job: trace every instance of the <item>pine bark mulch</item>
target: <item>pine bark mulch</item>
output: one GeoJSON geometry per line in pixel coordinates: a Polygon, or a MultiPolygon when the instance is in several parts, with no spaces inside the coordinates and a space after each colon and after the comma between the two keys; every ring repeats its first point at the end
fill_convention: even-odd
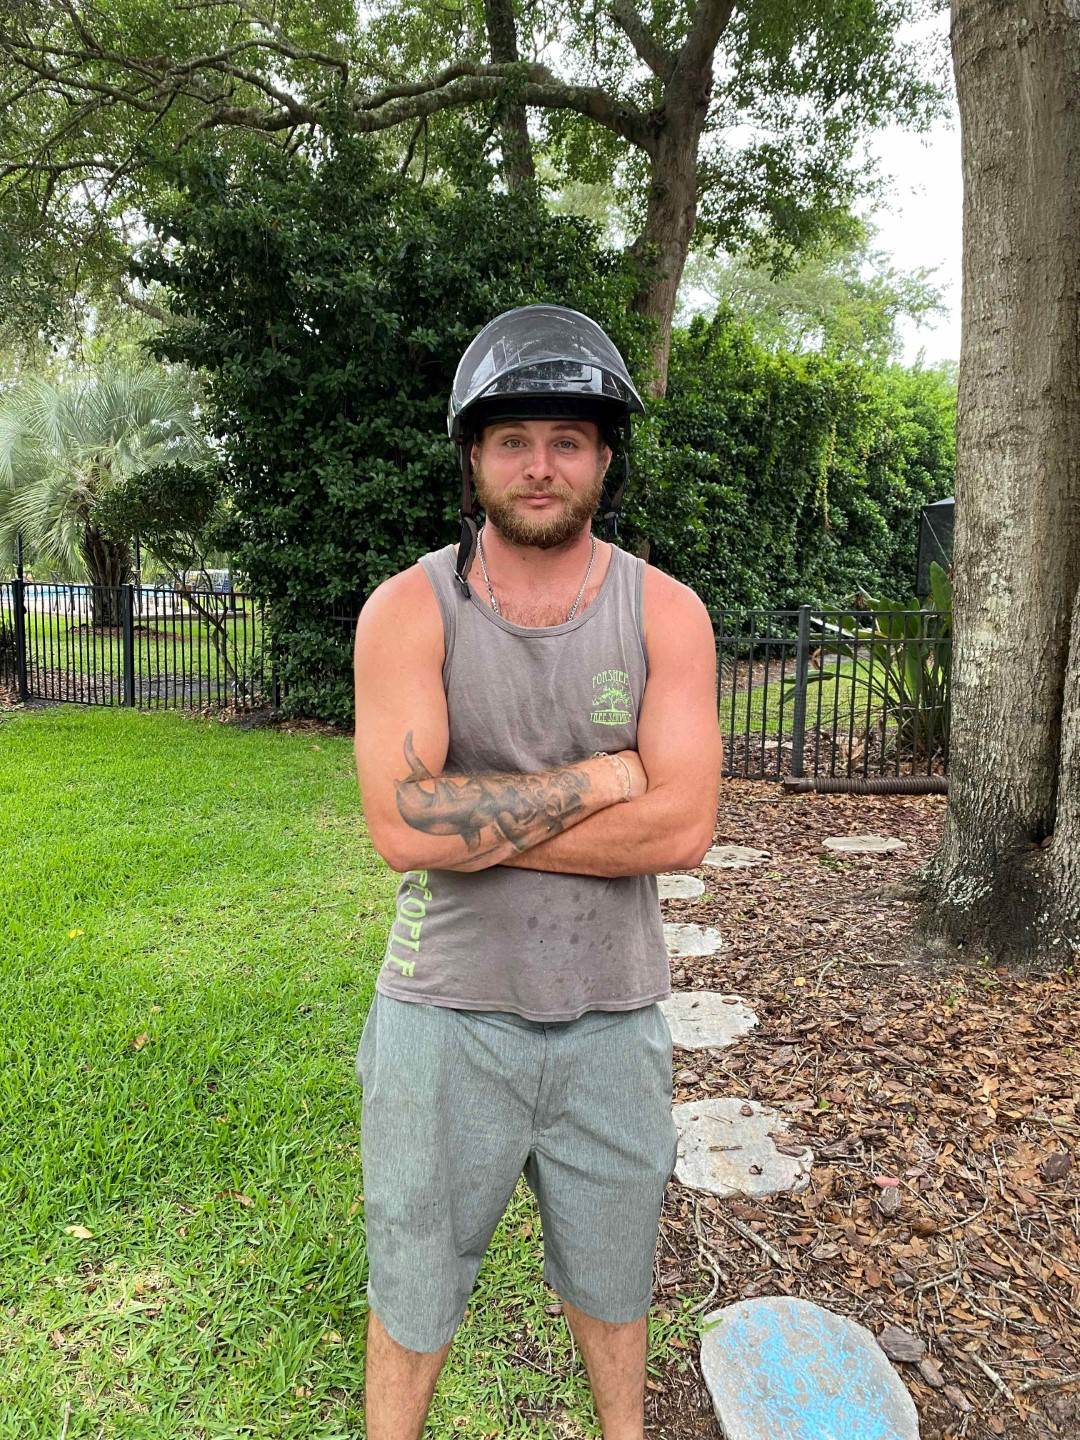
{"type": "MultiPolygon", "coordinates": [[[[770,861],[746,870],[699,869],[708,890],[698,902],[665,902],[665,919],[714,925],[731,947],[716,958],[673,961],[673,987],[737,993],[754,1007],[759,1026],[726,1051],[675,1051],[675,1103],[726,1094],[774,1106],[815,1155],[811,1186],[802,1195],[722,1201],[669,1184],[655,1268],[657,1306],[694,1294],[703,1315],[741,1298],[771,1294],[797,1295],[852,1317],[880,1337],[917,1403],[923,1440],[1037,1440],[1080,1435],[1080,1047],[1075,966],[1051,977],[1010,973],[972,956],[930,958],[911,941],[913,903],[877,893],[912,872],[934,850],[945,814],[945,796],[790,795],[771,782],[725,781],[715,842],[746,844],[769,852],[770,861]],[[825,835],[868,833],[898,836],[910,848],[892,855],[842,856],[823,850],[825,835]]],[[[695,1355],[686,1354],[648,1385],[647,1426],[655,1440],[718,1440],[721,1435],[695,1355]]]]}

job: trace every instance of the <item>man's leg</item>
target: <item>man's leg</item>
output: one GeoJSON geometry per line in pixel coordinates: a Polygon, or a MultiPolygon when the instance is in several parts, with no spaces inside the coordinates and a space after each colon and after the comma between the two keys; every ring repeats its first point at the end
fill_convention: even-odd
{"type": "Polygon", "coordinates": [[[620,1324],[593,1319],[564,1299],[564,1311],[575,1340],[583,1355],[597,1412],[602,1426],[603,1440],[644,1440],[644,1392],[647,1339],[647,1318],[620,1324]]]}
{"type": "Polygon", "coordinates": [[[447,1342],[440,1350],[430,1353],[408,1350],[392,1339],[373,1310],[369,1310],[365,1364],[365,1423],[367,1440],[420,1440],[436,1383],[452,1342],[447,1342]]]}

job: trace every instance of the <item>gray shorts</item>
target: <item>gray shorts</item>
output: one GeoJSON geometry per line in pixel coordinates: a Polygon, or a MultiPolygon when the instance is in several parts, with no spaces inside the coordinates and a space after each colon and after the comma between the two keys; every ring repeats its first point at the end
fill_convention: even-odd
{"type": "Polygon", "coordinates": [[[356,1074],[363,1087],[361,1138],[369,1272],[367,1301],[394,1340],[413,1351],[433,1352],[449,1341],[462,1319],[485,1251],[522,1173],[539,1204],[544,1242],[544,1278],[559,1295],[594,1318],[619,1324],[645,1315],[651,1301],[653,1264],[663,1193],[675,1166],[677,1139],[672,1113],[671,1034],[658,1004],[622,1012],[592,1011],[570,1022],[538,1023],[508,1013],[467,1011],[375,995],[358,1048],[356,1074]]]}

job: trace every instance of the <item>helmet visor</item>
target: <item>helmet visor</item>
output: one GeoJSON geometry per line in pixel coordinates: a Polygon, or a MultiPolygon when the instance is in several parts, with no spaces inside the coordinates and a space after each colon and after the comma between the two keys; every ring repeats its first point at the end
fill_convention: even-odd
{"type": "Polygon", "coordinates": [[[460,434],[462,414],[483,399],[498,396],[560,396],[593,397],[607,409],[613,402],[628,414],[645,410],[618,350],[594,320],[566,307],[535,305],[514,310],[496,318],[478,334],[463,355],[455,376],[449,407],[449,429],[452,436],[460,434]]]}

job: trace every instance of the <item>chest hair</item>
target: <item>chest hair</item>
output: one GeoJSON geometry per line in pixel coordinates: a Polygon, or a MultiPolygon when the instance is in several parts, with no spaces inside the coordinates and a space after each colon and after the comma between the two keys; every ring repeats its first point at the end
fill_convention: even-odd
{"type": "MultiPolygon", "coordinates": [[[[574,595],[570,594],[563,600],[552,601],[549,597],[523,595],[519,597],[498,597],[501,616],[511,623],[522,627],[541,628],[560,625],[566,622],[568,611],[574,600],[574,595]]],[[[600,588],[600,583],[590,586],[583,596],[576,613],[575,619],[595,600],[600,588]]],[[[489,603],[482,596],[482,603],[489,603]]]]}

